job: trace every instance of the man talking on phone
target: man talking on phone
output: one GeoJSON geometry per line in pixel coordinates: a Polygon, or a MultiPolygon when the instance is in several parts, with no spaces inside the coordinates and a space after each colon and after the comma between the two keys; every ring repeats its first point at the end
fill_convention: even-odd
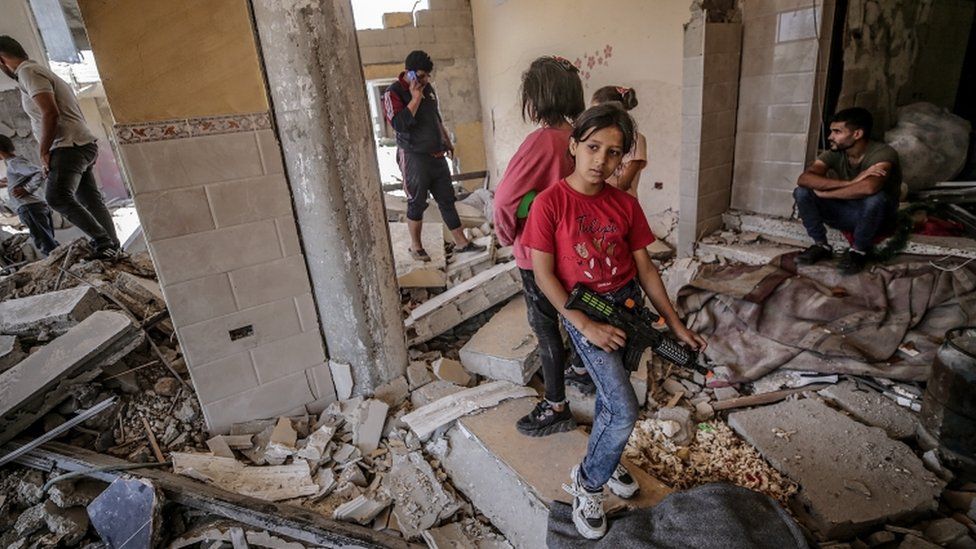
{"type": "Polygon", "coordinates": [[[389,86],[383,96],[385,117],[396,132],[397,156],[403,179],[403,187],[408,199],[407,208],[407,222],[411,240],[409,252],[415,260],[430,261],[430,256],[423,246],[421,236],[423,214],[427,207],[428,193],[432,195],[437,204],[444,222],[455,240],[455,253],[479,252],[487,249],[470,241],[465,237],[455,205],[456,200],[447,159],[453,155],[453,146],[441,118],[434,89],[430,82],[434,62],[425,51],[415,50],[405,58],[405,69],[394,83],[389,86]]]}

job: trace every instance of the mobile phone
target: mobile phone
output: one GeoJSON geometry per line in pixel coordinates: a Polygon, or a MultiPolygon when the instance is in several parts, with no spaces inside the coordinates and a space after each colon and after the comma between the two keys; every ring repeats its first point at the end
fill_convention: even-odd
{"type": "Polygon", "coordinates": [[[410,70],[411,71],[407,71],[406,76],[407,80],[412,82],[417,80],[417,76],[416,71],[410,70]]]}

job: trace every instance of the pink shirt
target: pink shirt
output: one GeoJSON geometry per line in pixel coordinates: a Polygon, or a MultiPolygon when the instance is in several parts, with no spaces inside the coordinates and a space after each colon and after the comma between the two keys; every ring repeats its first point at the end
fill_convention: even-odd
{"type": "Polygon", "coordinates": [[[592,290],[601,293],[612,292],[624,286],[638,274],[633,253],[651,244],[655,239],[636,198],[608,184],[596,195],[587,195],[574,190],[564,179],[539,195],[534,202],[522,239],[525,247],[553,254],[555,275],[568,292],[577,283],[582,283],[592,290]]]}
{"type": "Polygon", "coordinates": [[[516,263],[519,268],[531,270],[531,259],[529,250],[525,248],[521,241],[521,234],[525,220],[519,220],[516,216],[519,203],[528,192],[533,190],[539,193],[572,173],[574,164],[572,158],[568,153],[569,138],[571,133],[570,129],[540,128],[529,134],[523,142],[509,163],[502,179],[495,191],[493,219],[497,236],[503,245],[512,245],[516,263]]]}

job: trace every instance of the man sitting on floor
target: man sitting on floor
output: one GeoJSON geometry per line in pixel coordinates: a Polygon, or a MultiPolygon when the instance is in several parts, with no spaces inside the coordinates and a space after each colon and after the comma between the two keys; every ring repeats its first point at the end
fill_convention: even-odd
{"type": "Polygon", "coordinates": [[[850,108],[838,112],[831,118],[829,140],[830,148],[819,156],[800,176],[793,194],[804,226],[814,244],[798,255],[797,261],[802,264],[811,264],[833,257],[827,238],[825,224],[840,230],[853,233],[853,244],[839,264],[842,274],[854,274],[860,272],[866,264],[876,236],[884,229],[893,227],[897,212],[902,176],[897,152],[887,144],[869,139],[873,123],[871,114],[864,108],[850,108]]]}

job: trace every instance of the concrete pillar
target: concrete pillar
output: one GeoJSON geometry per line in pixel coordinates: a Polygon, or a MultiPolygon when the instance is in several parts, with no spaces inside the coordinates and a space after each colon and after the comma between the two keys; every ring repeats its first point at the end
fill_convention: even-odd
{"type": "Polygon", "coordinates": [[[352,365],[356,394],[362,394],[405,372],[407,361],[404,329],[369,117],[369,111],[350,1],[312,2],[305,0],[251,0],[264,65],[302,242],[330,359],[352,365]]]}

